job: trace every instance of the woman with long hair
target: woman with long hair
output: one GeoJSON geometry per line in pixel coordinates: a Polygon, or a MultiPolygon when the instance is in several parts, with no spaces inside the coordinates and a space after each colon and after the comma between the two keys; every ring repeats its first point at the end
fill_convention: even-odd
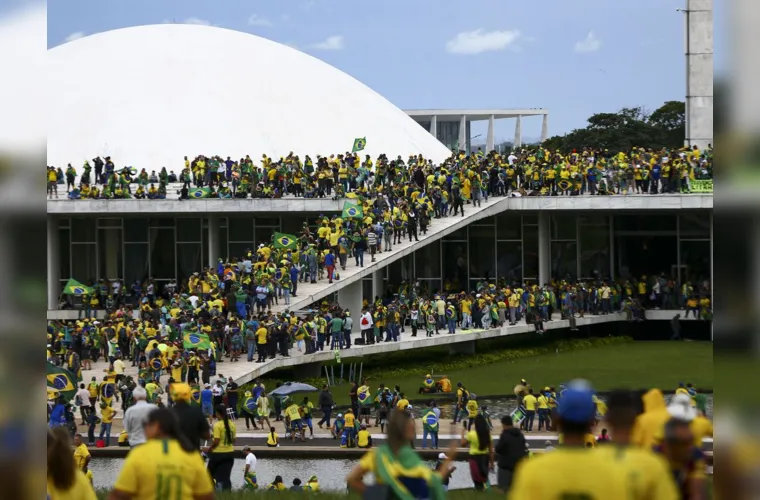
{"type": "MultiPolygon", "coordinates": [[[[442,475],[428,467],[410,445],[416,435],[413,418],[405,411],[392,411],[387,427],[387,439],[384,444],[367,452],[361,459],[359,463],[347,476],[348,488],[366,497],[396,498],[401,500],[428,499],[440,500],[445,498],[442,475]],[[374,473],[376,484],[368,487],[362,479],[369,472],[374,473]]],[[[448,451],[445,466],[440,470],[448,471],[457,451],[455,440],[448,451]]]]}
{"type": "Polygon", "coordinates": [[[465,446],[469,445],[469,455],[468,459],[472,479],[476,490],[481,491],[488,489],[490,487],[488,477],[489,471],[494,469],[494,449],[489,427],[486,419],[481,413],[474,418],[474,429],[469,431],[462,430],[461,446],[465,446]]]}
{"type": "Polygon", "coordinates": [[[96,495],[89,481],[83,472],[77,469],[71,447],[71,442],[67,428],[58,426],[48,430],[47,435],[47,492],[48,498],[59,500],[96,500],[96,495]]]}
{"type": "Polygon", "coordinates": [[[197,450],[181,432],[177,418],[171,410],[163,408],[154,410],[149,414],[143,428],[147,441],[129,452],[114,486],[107,500],[123,500],[149,498],[184,498],[196,500],[214,500],[213,484],[205,468],[203,460],[197,450]]]}
{"type": "Polygon", "coordinates": [[[218,405],[215,410],[216,421],[213,426],[212,433],[212,444],[204,451],[209,455],[208,470],[218,487],[225,491],[229,491],[232,487],[231,478],[231,474],[234,463],[234,447],[236,436],[236,428],[234,422],[229,419],[226,406],[222,405],[218,405]]]}

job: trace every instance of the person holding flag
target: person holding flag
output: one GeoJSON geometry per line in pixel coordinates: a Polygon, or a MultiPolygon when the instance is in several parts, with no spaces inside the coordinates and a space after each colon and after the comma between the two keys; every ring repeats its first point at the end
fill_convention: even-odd
{"type": "Polygon", "coordinates": [[[439,416],[435,411],[430,401],[429,400],[427,409],[422,417],[423,427],[423,434],[422,449],[426,448],[428,434],[431,438],[431,449],[438,449],[439,416]]]}

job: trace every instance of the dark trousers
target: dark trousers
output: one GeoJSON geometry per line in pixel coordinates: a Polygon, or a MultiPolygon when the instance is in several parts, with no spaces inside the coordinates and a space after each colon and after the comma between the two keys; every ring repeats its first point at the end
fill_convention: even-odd
{"type": "Polygon", "coordinates": [[[208,468],[209,473],[216,482],[218,487],[225,491],[229,491],[232,489],[231,478],[231,473],[234,462],[234,453],[220,453],[212,452],[209,457],[208,468]]]}
{"type": "Polygon", "coordinates": [[[329,428],[331,426],[330,421],[332,409],[330,406],[325,406],[321,408],[321,409],[323,413],[323,417],[322,418],[318,423],[318,425],[326,424],[329,428]]]}
{"type": "Polygon", "coordinates": [[[351,346],[351,331],[349,330],[344,330],[344,344],[345,348],[350,348],[351,346]]]}
{"type": "Polygon", "coordinates": [[[532,432],[535,415],[535,411],[533,410],[526,411],[525,425],[525,429],[532,432]]]}

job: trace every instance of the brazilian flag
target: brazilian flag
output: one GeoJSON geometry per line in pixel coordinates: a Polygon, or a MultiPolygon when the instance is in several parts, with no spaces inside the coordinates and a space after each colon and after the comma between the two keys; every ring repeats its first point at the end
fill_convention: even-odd
{"type": "Polygon", "coordinates": [[[363,210],[362,206],[353,204],[345,201],[343,208],[342,214],[342,218],[355,219],[363,219],[364,217],[363,210]]]}
{"type": "Polygon", "coordinates": [[[190,331],[185,331],[183,335],[183,347],[186,349],[191,349],[193,348],[197,349],[206,350],[210,348],[211,344],[208,335],[202,333],[190,331]]]}
{"type": "Polygon", "coordinates": [[[366,146],[366,137],[362,138],[356,138],[353,143],[352,152],[356,152],[364,150],[366,146]]]}
{"type": "Polygon", "coordinates": [[[274,235],[274,247],[277,249],[284,249],[297,250],[297,237],[291,234],[275,232],[274,235]]]}
{"type": "Polygon", "coordinates": [[[77,390],[75,377],[70,371],[56,366],[48,361],[46,371],[47,385],[48,389],[58,391],[61,396],[68,400],[72,399],[75,395],[77,390]]]}
{"type": "Polygon", "coordinates": [[[106,403],[110,407],[113,399],[116,394],[116,387],[114,383],[106,382],[101,384],[99,390],[99,394],[101,401],[106,403]]]}
{"type": "Polygon", "coordinates": [[[79,296],[86,294],[93,294],[93,289],[89,287],[84,285],[73,278],[69,279],[63,289],[62,294],[66,295],[70,295],[79,296]]]}
{"type": "Polygon", "coordinates": [[[203,187],[201,188],[197,188],[190,190],[188,195],[190,199],[198,199],[209,198],[211,195],[211,189],[207,187],[203,187]]]}
{"type": "Polygon", "coordinates": [[[197,385],[193,385],[191,388],[191,403],[198,404],[200,404],[200,387],[197,385]]]}

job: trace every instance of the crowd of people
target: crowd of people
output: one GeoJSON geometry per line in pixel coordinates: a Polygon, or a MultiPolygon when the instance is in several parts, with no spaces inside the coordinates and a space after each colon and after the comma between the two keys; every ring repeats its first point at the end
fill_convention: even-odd
{"type": "Polygon", "coordinates": [[[689,192],[692,180],[713,179],[713,148],[700,151],[697,147],[674,150],[655,150],[635,147],[628,151],[612,151],[592,148],[566,153],[529,145],[506,153],[453,151],[449,158],[437,165],[419,155],[410,155],[405,161],[400,155],[391,160],[383,153],[375,159],[357,152],[317,157],[315,162],[308,154],[302,159],[295,153],[276,159],[263,154],[257,163],[249,155],[236,161],[229,157],[199,155],[194,158],[184,157],[184,166],[178,175],[164,166],[159,171],[129,166],[118,166],[110,156],[84,161],[80,172],[69,163],[66,168],[47,166],[48,196],[58,198],[58,185],[65,185],[68,199],[165,199],[179,194],[180,199],[195,197],[196,189],[201,189],[199,197],[228,198],[279,198],[286,196],[339,199],[345,197],[402,199],[409,191],[424,190],[433,201],[456,205],[457,198],[477,200],[489,196],[504,196],[514,192],[523,195],[554,195],[660,193],[689,192]],[[182,185],[178,193],[169,193],[169,183],[182,185]]]}

